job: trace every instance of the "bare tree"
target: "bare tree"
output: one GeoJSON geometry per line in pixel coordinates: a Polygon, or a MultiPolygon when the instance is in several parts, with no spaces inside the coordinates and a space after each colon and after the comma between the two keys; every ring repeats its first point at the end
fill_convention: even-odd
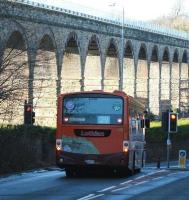
{"type": "MultiPolygon", "coordinates": [[[[23,114],[19,112],[23,108],[24,100],[28,98],[28,92],[29,70],[27,54],[27,50],[23,42],[22,38],[19,38],[18,33],[17,38],[10,38],[8,42],[6,48],[2,54],[0,66],[0,117],[1,121],[5,121],[11,123],[14,118],[19,118],[18,116],[19,114],[23,118],[23,114]]],[[[52,56],[45,55],[46,48],[43,53],[43,46],[39,54],[36,58],[35,63],[35,72],[34,76],[39,77],[40,72],[40,78],[41,79],[37,78],[37,84],[34,89],[38,91],[35,98],[38,99],[42,98],[42,91],[44,87],[48,88],[48,86],[45,82],[45,72],[48,71],[47,67],[49,62],[53,59],[52,56]]],[[[37,101],[34,105],[36,106],[37,101]]]]}
{"type": "Polygon", "coordinates": [[[160,17],[152,22],[165,27],[177,29],[177,30],[189,32],[189,17],[187,13],[185,13],[184,6],[185,0],[176,0],[174,5],[172,9],[172,11],[168,16],[160,17]]]}
{"type": "Polygon", "coordinates": [[[26,49],[22,49],[16,48],[12,46],[12,47],[8,48],[7,47],[5,51],[2,55],[0,67],[0,114],[3,114],[8,112],[8,107],[10,107],[10,102],[14,102],[14,103],[18,101],[22,98],[23,94],[23,91],[27,89],[28,78],[27,69],[27,61],[28,60],[24,59],[26,54],[26,49]]]}
{"type": "Polygon", "coordinates": [[[181,16],[184,14],[184,0],[176,0],[174,5],[172,9],[172,15],[171,13],[172,17],[176,17],[181,16]]]}

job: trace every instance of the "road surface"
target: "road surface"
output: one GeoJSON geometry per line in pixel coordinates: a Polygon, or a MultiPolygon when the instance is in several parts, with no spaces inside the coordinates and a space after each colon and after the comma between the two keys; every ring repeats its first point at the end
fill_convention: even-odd
{"type": "Polygon", "coordinates": [[[4,178],[0,178],[0,200],[80,200],[101,199],[114,200],[137,199],[141,200],[145,199],[164,199],[165,195],[167,197],[166,193],[168,193],[171,197],[175,195],[179,196],[182,194],[177,192],[179,191],[174,182],[178,180],[178,185],[183,187],[183,191],[186,191],[189,183],[189,171],[172,170],[151,168],[144,168],[140,174],[128,177],[106,176],[98,176],[97,174],[86,177],[66,178],[64,170],[55,169],[50,171],[46,170],[20,174],[4,178]],[[159,192],[164,189],[164,194],[159,192]],[[171,187],[166,184],[172,184],[171,187]],[[171,188],[173,189],[166,189],[164,188],[171,188]]]}

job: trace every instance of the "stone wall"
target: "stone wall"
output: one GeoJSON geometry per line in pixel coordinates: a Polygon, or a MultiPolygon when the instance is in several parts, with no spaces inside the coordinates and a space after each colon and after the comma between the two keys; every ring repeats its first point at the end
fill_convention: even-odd
{"type": "Polygon", "coordinates": [[[135,93],[134,89],[135,87],[134,83],[135,75],[135,71],[134,60],[130,58],[126,58],[128,59],[124,59],[124,63],[123,67],[124,65],[123,72],[123,89],[128,95],[133,96],[134,96],[134,91],[135,93]]]}
{"type": "Polygon", "coordinates": [[[159,86],[160,82],[160,73],[159,64],[156,62],[152,62],[150,65],[150,70],[149,74],[150,72],[149,79],[149,103],[150,111],[156,115],[160,114],[159,113],[159,90],[160,84],[159,86]]]}

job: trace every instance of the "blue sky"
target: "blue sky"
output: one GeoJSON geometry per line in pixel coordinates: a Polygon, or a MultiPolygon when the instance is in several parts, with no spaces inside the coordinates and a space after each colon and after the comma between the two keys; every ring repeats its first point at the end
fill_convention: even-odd
{"type": "MultiPolygon", "coordinates": [[[[78,10],[82,12],[89,12],[90,14],[94,14],[103,16],[104,15],[108,15],[112,17],[118,17],[118,15],[121,15],[121,11],[124,6],[125,16],[127,18],[129,18],[135,20],[141,20],[143,21],[155,19],[161,16],[165,16],[169,15],[172,11],[174,6],[178,0],[52,0],[31,0],[34,1],[39,2],[51,5],[64,7],[70,9],[78,10]],[[115,4],[115,6],[113,7],[109,5],[115,4]],[[95,11],[91,11],[91,10],[91,9],[95,11]]],[[[189,13],[189,0],[181,0],[183,3],[183,11],[187,13],[189,13]]]]}

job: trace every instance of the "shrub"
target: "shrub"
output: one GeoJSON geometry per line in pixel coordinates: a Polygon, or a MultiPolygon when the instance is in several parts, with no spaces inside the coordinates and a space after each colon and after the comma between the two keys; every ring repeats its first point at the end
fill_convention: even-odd
{"type": "Polygon", "coordinates": [[[17,126],[6,126],[0,128],[0,161],[1,159],[0,166],[0,174],[9,173],[19,171],[27,170],[35,168],[44,167],[54,165],[55,161],[55,151],[54,153],[55,145],[55,129],[46,127],[34,126],[25,126],[19,125],[17,126]]]}

